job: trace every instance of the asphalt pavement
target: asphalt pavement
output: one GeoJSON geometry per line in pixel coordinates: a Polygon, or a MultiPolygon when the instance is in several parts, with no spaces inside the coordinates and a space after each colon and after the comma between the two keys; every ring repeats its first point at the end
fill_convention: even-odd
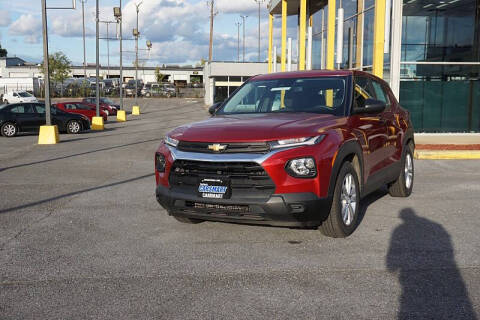
{"type": "Polygon", "coordinates": [[[39,147],[36,135],[24,135],[9,139],[0,137],[0,319],[398,319],[477,319],[480,312],[480,160],[417,160],[414,190],[410,198],[392,198],[382,189],[365,199],[360,224],[354,234],[346,239],[325,238],[318,230],[292,229],[207,222],[195,225],[182,224],[167,215],[154,199],[154,151],[167,131],[182,124],[207,118],[208,114],[201,100],[175,99],[144,99],[140,102],[142,114],[124,123],[107,122],[105,131],[61,136],[61,144],[39,147]]]}

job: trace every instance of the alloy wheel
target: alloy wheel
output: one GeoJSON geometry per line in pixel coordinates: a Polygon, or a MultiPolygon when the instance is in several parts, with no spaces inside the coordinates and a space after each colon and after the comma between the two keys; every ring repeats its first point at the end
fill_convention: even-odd
{"type": "Polygon", "coordinates": [[[69,124],[69,131],[73,133],[78,133],[80,130],[80,124],[76,121],[71,121],[69,124]]]}
{"type": "Polygon", "coordinates": [[[346,226],[350,226],[353,222],[356,210],[357,204],[357,196],[356,187],[353,175],[351,173],[347,173],[343,179],[342,188],[340,199],[342,208],[342,220],[346,226]]]}
{"type": "Polygon", "coordinates": [[[4,125],[3,130],[3,134],[6,136],[10,137],[15,135],[16,131],[16,127],[12,124],[8,123],[9,124],[4,125]]]}
{"type": "Polygon", "coordinates": [[[407,189],[410,189],[413,179],[413,161],[410,153],[408,153],[406,154],[405,163],[404,173],[405,177],[405,185],[407,189]]]}

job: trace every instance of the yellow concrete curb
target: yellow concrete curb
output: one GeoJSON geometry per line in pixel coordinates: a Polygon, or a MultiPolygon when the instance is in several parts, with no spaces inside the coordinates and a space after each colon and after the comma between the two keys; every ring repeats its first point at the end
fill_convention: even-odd
{"type": "Polygon", "coordinates": [[[103,117],[92,117],[92,121],[91,128],[93,130],[104,130],[104,122],[103,117]]]}
{"type": "Polygon", "coordinates": [[[425,160],[441,160],[458,159],[475,160],[480,159],[480,150],[416,150],[414,156],[416,159],[425,160]]]}
{"type": "Polygon", "coordinates": [[[45,125],[41,125],[40,128],[38,139],[38,144],[42,145],[49,144],[55,144],[59,142],[60,141],[59,137],[59,133],[57,125],[49,125],[51,126],[45,125]]]}
{"type": "Polygon", "coordinates": [[[132,109],[132,115],[140,115],[140,107],[138,106],[133,106],[132,109]]]}
{"type": "Polygon", "coordinates": [[[118,111],[117,112],[117,122],[123,122],[127,121],[126,111],[124,110],[120,110],[118,111]]]}

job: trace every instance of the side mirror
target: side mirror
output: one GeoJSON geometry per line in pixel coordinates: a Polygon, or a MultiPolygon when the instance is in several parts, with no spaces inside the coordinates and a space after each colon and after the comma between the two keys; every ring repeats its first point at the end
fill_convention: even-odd
{"type": "Polygon", "coordinates": [[[365,102],[365,106],[362,108],[358,108],[354,109],[354,113],[357,114],[365,113],[370,114],[375,114],[380,113],[384,111],[387,105],[383,102],[375,99],[366,99],[365,102]]]}
{"type": "Polygon", "coordinates": [[[219,102],[217,103],[216,103],[211,106],[210,106],[208,110],[211,115],[214,115],[219,108],[221,107],[222,103],[223,102],[219,102]]]}

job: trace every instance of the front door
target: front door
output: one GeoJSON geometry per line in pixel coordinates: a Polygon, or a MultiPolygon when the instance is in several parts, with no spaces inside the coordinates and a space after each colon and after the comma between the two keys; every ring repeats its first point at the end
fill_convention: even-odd
{"type": "Polygon", "coordinates": [[[27,131],[25,132],[34,131],[36,128],[37,117],[32,105],[27,103],[25,104],[18,104],[11,108],[11,112],[13,113],[16,120],[17,124],[20,128],[21,131],[27,131]]]}

